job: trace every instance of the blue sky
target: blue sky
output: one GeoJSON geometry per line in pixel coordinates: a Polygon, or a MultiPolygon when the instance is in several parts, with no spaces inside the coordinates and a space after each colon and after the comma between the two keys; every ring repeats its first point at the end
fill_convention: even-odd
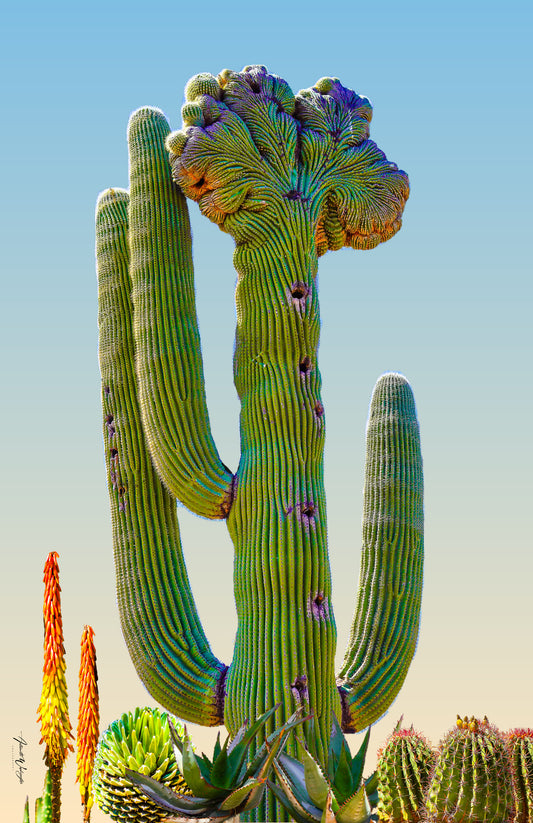
{"type": "MultiPolygon", "coordinates": [[[[532,436],[531,323],[531,5],[524,1],[350,4],[196,4],[99,2],[75,5],[53,1],[45,6],[31,2],[3,11],[0,53],[4,83],[1,122],[3,198],[0,203],[2,238],[2,542],[6,572],[2,577],[2,655],[10,670],[1,701],[7,809],[17,818],[27,792],[35,797],[44,776],[34,714],[40,695],[42,570],[48,552],[59,551],[71,711],[75,723],[79,639],[85,622],[94,626],[99,665],[103,728],[127,709],[153,702],[136,678],[122,641],[115,604],[111,537],[101,439],[94,261],[94,205],[98,192],[109,186],[127,186],[126,127],[130,111],[146,103],[161,107],[177,128],[185,81],[194,73],[261,63],[285,78],[295,91],[331,74],[374,102],[371,137],[410,177],[412,190],[400,234],[373,252],[337,251],[320,260],[321,328],[320,364],[327,417],[326,474],[330,549],[341,660],[355,601],[358,574],[365,421],[373,382],[386,370],[401,370],[412,382],[420,419],[426,479],[426,571],[421,633],[416,657],[397,703],[372,732],[373,753],[402,714],[436,743],[458,713],[485,715],[503,728],[533,724],[531,501],[532,436]],[[29,740],[27,781],[20,787],[11,768],[11,738],[22,731],[29,740]]],[[[232,240],[203,219],[191,204],[198,305],[212,428],[223,460],[234,468],[238,459],[238,410],[231,370],[234,328],[232,240]]],[[[231,585],[231,545],[223,527],[180,512],[183,542],[198,605],[215,653],[229,663],[235,626],[231,585]]],[[[64,787],[66,809],[77,810],[71,760],[64,787]]]]}

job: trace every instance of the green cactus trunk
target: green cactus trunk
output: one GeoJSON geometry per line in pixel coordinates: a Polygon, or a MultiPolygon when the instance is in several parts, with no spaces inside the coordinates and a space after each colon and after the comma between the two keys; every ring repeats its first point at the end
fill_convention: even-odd
{"type": "MultiPolygon", "coordinates": [[[[194,299],[190,230],[185,199],[173,181],[164,142],[170,130],[161,111],[143,108],[129,121],[130,191],[109,190],[99,197],[96,216],[100,338],[106,459],[112,513],[119,608],[124,635],[138,673],[152,695],[174,715],[205,725],[225,724],[231,734],[278,702],[282,704],[263,732],[266,736],[300,705],[315,714],[309,749],[325,767],[333,713],[347,731],[359,731],[382,715],[399,691],[417,643],[422,578],[422,477],[419,435],[411,389],[404,378],[391,374],[380,381],[371,412],[368,472],[365,493],[365,540],[360,595],[345,665],[338,682],[333,671],[336,637],[331,595],[323,472],[325,421],[317,359],[320,326],[317,288],[317,231],[329,231],[335,224],[319,220],[325,201],[311,192],[315,171],[299,182],[287,179],[287,192],[271,203],[265,215],[248,211],[251,241],[237,244],[234,260],[238,275],[234,380],[241,402],[241,460],[234,476],[220,459],[210,432],[194,299]],[[198,618],[181,551],[175,497],[201,516],[226,519],[235,549],[234,586],[238,623],[233,660],[229,669],[212,654],[198,618]]],[[[253,816],[260,820],[285,820],[281,806],[269,794],[253,816]]],[[[381,168],[376,148],[368,148],[374,168],[381,168]]],[[[393,164],[385,164],[383,173],[396,179],[393,164]]]]}
{"type": "MultiPolygon", "coordinates": [[[[225,721],[230,730],[238,728],[246,717],[256,717],[278,702],[283,703],[267,731],[280,724],[299,704],[315,713],[315,736],[309,744],[321,763],[326,761],[333,712],[340,718],[341,706],[334,675],[336,632],[331,601],[331,583],[327,547],[326,510],[323,477],[324,416],[320,396],[321,381],[317,361],[319,333],[319,308],[314,276],[318,265],[313,246],[311,250],[299,247],[282,257],[271,247],[244,260],[235,255],[239,276],[236,295],[238,321],[234,365],[235,384],[241,401],[241,460],[236,474],[235,495],[227,524],[235,546],[234,582],[238,621],[234,655],[226,683],[225,721]]],[[[290,234],[279,238],[278,248],[290,248],[290,234]]],[[[295,217],[300,219],[299,238],[306,215],[295,206],[295,217]]],[[[266,819],[280,819],[281,811],[272,806],[266,819]]]]}

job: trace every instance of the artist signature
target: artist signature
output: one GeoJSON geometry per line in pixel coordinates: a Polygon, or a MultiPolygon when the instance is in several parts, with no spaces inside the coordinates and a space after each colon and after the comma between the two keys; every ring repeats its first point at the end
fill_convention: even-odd
{"type": "Polygon", "coordinates": [[[21,732],[19,737],[14,737],[13,739],[18,745],[18,757],[14,761],[15,773],[21,785],[24,781],[24,774],[27,770],[27,766],[25,765],[24,746],[28,745],[21,732]]]}

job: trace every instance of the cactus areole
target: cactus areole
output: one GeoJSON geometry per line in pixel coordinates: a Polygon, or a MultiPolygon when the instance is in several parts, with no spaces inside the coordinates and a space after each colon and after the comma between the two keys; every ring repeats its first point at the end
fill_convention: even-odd
{"type": "Polygon", "coordinates": [[[336,638],[327,545],[323,461],[325,419],[317,357],[320,323],[316,278],[319,255],[344,246],[369,250],[399,231],[409,180],[368,137],[372,105],[332,77],[294,95],[286,82],[259,65],[193,77],[186,86],[182,130],[172,133],[161,111],[149,107],[137,110],[129,121],[130,190],[110,189],[100,195],[96,214],[101,368],[103,381],[104,433],[113,522],[119,606],[124,634],[138,673],[153,696],[169,711],[204,726],[225,723],[230,733],[280,702],[265,734],[285,721],[299,704],[315,716],[310,750],[324,764],[335,713],[345,731],[361,730],[384,714],[402,684],[417,641],[422,580],[422,473],[417,419],[410,385],[399,375],[384,375],[375,388],[369,423],[360,589],[349,646],[339,678],[333,673],[336,638]],[[235,238],[237,324],[233,379],[241,402],[241,458],[234,475],[221,461],[210,433],[195,305],[190,231],[185,196],[197,201],[202,212],[235,238]],[[200,516],[225,519],[235,547],[234,588],[238,620],[233,660],[228,668],[213,656],[197,615],[182,556],[174,498],[200,516]]]}

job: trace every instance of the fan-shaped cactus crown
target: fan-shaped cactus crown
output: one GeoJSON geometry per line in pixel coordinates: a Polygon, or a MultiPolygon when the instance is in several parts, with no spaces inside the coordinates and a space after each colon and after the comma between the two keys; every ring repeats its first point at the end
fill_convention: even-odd
{"type": "Polygon", "coordinates": [[[238,246],[257,247],[272,241],[273,230],[287,222],[299,205],[307,215],[306,228],[318,255],[345,246],[369,250],[394,235],[401,226],[401,216],[409,191],[407,175],[398,169],[369,138],[369,125],[373,112],[369,100],[344,87],[337,78],[322,77],[313,87],[294,94],[285,80],[269,73],[264,66],[254,65],[237,72],[225,70],[216,77],[206,73],[194,76],[186,86],[182,129],[169,135],[167,141],[175,180],[187,196],[198,202],[202,212],[235,238],[238,246]]]}

